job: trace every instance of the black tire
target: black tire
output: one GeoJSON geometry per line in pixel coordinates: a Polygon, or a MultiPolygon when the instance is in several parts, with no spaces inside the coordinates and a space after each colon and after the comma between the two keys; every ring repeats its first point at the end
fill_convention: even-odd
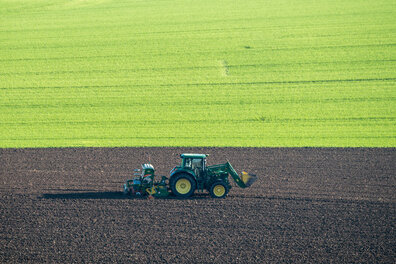
{"type": "Polygon", "coordinates": [[[186,198],[191,196],[194,192],[196,188],[196,183],[192,176],[188,174],[184,173],[181,173],[174,176],[170,179],[170,187],[172,191],[172,193],[178,197],[186,198]]]}
{"type": "Polygon", "coordinates": [[[213,183],[210,188],[209,192],[211,196],[211,197],[216,198],[222,198],[226,197],[229,191],[229,189],[227,185],[223,182],[219,181],[214,183],[213,183]]]}

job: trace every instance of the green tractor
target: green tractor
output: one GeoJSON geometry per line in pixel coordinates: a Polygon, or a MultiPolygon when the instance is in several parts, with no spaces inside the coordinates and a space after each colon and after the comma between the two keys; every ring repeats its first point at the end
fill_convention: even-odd
{"type": "Polygon", "coordinates": [[[147,195],[158,197],[164,197],[169,195],[169,191],[178,197],[186,198],[192,196],[196,190],[202,192],[206,189],[213,198],[225,198],[231,188],[229,180],[230,175],[239,187],[244,188],[251,186],[258,178],[254,175],[242,172],[241,178],[229,162],[222,164],[207,166],[206,159],[208,155],[204,154],[181,154],[182,161],[180,165],[173,168],[170,172],[170,178],[163,176],[160,181],[155,182],[154,167],[150,164],[143,164],[141,170],[134,170],[139,173],[135,175],[140,177],[137,177],[132,180],[128,180],[124,186],[124,193],[129,194],[133,194],[142,196],[147,195]]]}

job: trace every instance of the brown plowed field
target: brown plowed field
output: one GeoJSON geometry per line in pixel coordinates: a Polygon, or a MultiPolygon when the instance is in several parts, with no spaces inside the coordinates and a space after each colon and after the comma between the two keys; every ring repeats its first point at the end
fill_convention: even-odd
{"type": "Polygon", "coordinates": [[[395,149],[390,149],[244,148],[69,148],[65,149],[0,149],[0,262],[96,263],[101,262],[136,263],[294,263],[341,262],[394,263],[396,250],[396,186],[395,149]],[[170,169],[179,162],[179,154],[183,152],[210,153],[209,164],[221,163],[228,159],[239,172],[243,169],[258,175],[260,179],[249,189],[232,188],[226,199],[217,200],[201,193],[186,201],[173,198],[152,200],[127,198],[120,193],[122,184],[132,174],[132,170],[150,159],[160,175],[167,175],[170,169]]]}

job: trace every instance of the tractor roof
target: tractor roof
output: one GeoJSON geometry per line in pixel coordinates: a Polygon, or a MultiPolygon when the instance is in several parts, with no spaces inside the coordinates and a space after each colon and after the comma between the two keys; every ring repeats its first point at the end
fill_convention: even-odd
{"type": "Polygon", "coordinates": [[[184,153],[180,155],[182,159],[183,158],[205,158],[209,155],[205,154],[196,154],[184,153]]]}

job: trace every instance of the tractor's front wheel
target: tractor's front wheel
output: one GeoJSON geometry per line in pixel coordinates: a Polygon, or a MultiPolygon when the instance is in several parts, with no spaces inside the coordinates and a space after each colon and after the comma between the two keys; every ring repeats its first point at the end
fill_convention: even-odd
{"type": "Polygon", "coordinates": [[[210,194],[213,198],[224,198],[228,193],[229,189],[225,183],[221,182],[217,182],[213,183],[209,190],[210,194]]]}
{"type": "Polygon", "coordinates": [[[190,197],[194,192],[196,188],[196,184],[195,180],[188,174],[182,173],[171,178],[170,182],[170,186],[172,191],[176,196],[186,198],[186,197],[190,197]]]}

